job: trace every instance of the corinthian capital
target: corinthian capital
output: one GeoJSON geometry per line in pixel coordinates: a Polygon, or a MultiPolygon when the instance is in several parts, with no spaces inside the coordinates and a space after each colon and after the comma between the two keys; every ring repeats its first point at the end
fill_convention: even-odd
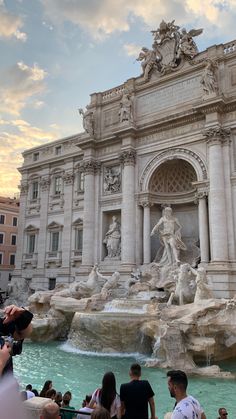
{"type": "Polygon", "coordinates": [[[95,174],[99,172],[101,167],[101,162],[96,160],[90,159],[92,160],[83,161],[80,166],[82,171],[83,171],[85,175],[88,174],[95,174]]]}
{"type": "Polygon", "coordinates": [[[203,133],[203,134],[206,138],[208,143],[217,142],[224,142],[228,140],[230,136],[231,131],[230,128],[225,128],[219,125],[206,129],[203,133]]]}
{"type": "Polygon", "coordinates": [[[29,193],[28,192],[29,186],[27,182],[21,182],[21,183],[18,188],[20,189],[20,191],[21,195],[29,193]]]}
{"type": "Polygon", "coordinates": [[[65,172],[64,176],[63,174],[63,179],[65,184],[68,185],[72,184],[74,179],[74,176],[72,172],[65,172]]]}
{"type": "Polygon", "coordinates": [[[41,190],[43,191],[47,191],[49,189],[50,183],[50,178],[48,175],[47,177],[43,177],[40,182],[41,190]]]}
{"type": "Polygon", "coordinates": [[[125,165],[135,165],[136,159],[136,151],[132,149],[128,149],[130,150],[125,150],[120,154],[119,158],[121,163],[125,165]]]}

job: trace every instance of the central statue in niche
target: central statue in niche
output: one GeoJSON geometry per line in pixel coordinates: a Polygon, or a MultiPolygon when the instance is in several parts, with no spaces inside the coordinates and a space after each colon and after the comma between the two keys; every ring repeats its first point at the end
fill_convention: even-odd
{"type": "MultiPolygon", "coordinates": [[[[163,210],[162,216],[158,222],[154,227],[151,233],[152,237],[156,232],[159,233],[160,242],[164,246],[164,250],[161,259],[158,263],[160,266],[178,264],[180,263],[179,254],[180,250],[187,250],[186,246],[181,239],[181,226],[177,218],[173,216],[172,208],[166,206],[163,210]]],[[[156,259],[155,257],[155,262],[157,262],[156,259]]]]}
{"type": "Polygon", "coordinates": [[[103,242],[106,246],[107,250],[107,258],[110,259],[114,258],[119,259],[120,259],[121,249],[121,227],[119,222],[116,216],[112,216],[112,222],[109,227],[108,231],[106,233],[103,242]]]}

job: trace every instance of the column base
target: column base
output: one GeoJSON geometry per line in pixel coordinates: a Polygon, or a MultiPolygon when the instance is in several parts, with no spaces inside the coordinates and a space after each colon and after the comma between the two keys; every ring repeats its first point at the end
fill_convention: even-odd
{"type": "Polygon", "coordinates": [[[206,268],[207,272],[207,276],[209,281],[209,284],[213,289],[214,294],[216,298],[233,298],[236,294],[236,263],[227,261],[213,261],[207,264],[201,264],[206,268]]]}

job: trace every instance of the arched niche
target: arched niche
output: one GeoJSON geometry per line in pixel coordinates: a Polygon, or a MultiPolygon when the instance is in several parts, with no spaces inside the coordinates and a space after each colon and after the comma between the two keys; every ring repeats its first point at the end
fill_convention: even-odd
{"type": "MultiPolygon", "coordinates": [[[[168,205],[172,207],[174,215],[179,221],[182,227],[181,231],[183,240],[186,245],[188,250],[181,253],[181,260],[192,263],[200,252],[198,248],[199,235],[198,214],[198,208],[195,200],[196,188],[194,184],[198,179],[195,169],[189,162],[183,159],[171,159],[165,161],[155,169],[149,179],[148,190],[150,199],[153,204],[150,212],[151,230],[162,215],[162,210],[164,206],[168,205]]],[[[162,253],[162,247],[158,235],[154,235],[151,239],[151,260],[154,260],[157,252],[162,253]]]]}

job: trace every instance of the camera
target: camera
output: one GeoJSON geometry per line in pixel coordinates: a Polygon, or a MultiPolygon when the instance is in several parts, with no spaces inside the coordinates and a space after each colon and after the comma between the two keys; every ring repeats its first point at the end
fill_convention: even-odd
{"type": "Polygon", "coordinates": [[[2,349],[5,343],[5,339],[1,336],[0,337],[0,348],[2,349]]]}
{"type": "Polygon", "coordinates": [[[3,347],[5,343],[9,346],[7,347],[12,347],[13,343],[14,340],[12,336],[0,336],[0,348],[4,348],[3,347]]]}

